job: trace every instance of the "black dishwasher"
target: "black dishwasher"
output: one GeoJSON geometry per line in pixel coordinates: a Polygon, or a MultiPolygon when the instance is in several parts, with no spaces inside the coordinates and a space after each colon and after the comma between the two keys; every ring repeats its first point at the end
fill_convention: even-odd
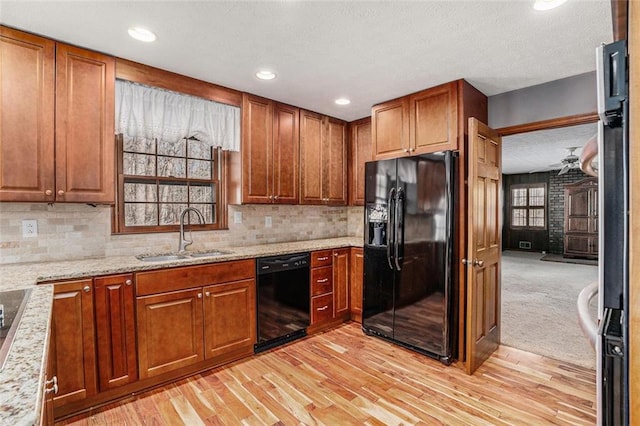
{"type": "Polygon", "coordinates": [[[308,252],[259,258],[256,263],[257,273],[257,330],[258,340],[254,347],[256,353],[263,351],[296,339],[306,335],[306,329],[310,324],[310,296],[309,273],[310,256],[308,252]]]}

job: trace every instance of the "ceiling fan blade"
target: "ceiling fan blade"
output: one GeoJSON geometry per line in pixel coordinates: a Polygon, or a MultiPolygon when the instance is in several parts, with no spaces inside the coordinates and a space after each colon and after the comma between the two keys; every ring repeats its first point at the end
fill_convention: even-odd
{"type": "Polygon", "coordinates": [[[558,175],[562,175],[567,173],[571,168],[571,165],[569,164],[567,164],[562,167],[563,168],[559,171],[558,175]]]}

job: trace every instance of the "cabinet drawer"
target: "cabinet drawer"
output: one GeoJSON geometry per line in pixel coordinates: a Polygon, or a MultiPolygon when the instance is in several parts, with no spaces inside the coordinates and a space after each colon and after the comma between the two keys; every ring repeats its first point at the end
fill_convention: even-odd
{"type": "Polygon", "coordinates": [[[329,292],[329,294],[312,298],[312,302],[311,306],[312,310],[312,316],[311,323],[313,324],[333,319],[333,294],[329,292]]]}
{"type": "Polygon", "coordinates": [[[315,251],[311,253],[311,267],[314,268],[324,266],[328,266],[332,264],[332,250],[323,250],[321,251],[315,251]]]}
{"type": "Polygon", "coordinates": [[[331,265],[326,267],[314,268],[311,273],[311,292],[312,296],[316,296],[332,292],[333,290],[332,273],[332,269],[331,265]]]}
{"type": "Polygon", "coordinates": [[[142,296],[191,288],[227,282],[255,278],[255,263],[254,259],[224,262],[212,264],[173,268],[153,271],[136,273],[136,296],[142,296]]]}

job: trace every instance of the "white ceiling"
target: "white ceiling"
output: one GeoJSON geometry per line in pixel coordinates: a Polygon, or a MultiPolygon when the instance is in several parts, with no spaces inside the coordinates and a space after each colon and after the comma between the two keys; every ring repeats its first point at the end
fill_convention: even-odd
{"type": "Polygon", "coordinates": [[[1,0],[0,20],[3,24],[240,90],[249,92],[350,121],[369,115],[373,104],[459,78],[465,78],[488,96],[595,70],[594,49],[599,43],[612,41],[610,0],[571,0],[551,12],[539,12],[532,9],[533,0],[489,1],[316,1],[170,1],[150,2],[128,1],[54,1],[38,2],[1,0]],[[159,35],[156,43],[146,44],[130,39],[126,30],[133,25],[145,26],[159,35]],[[264,66],[278,73],[277,79],[269,82],[258,81],[253,74],[264,66]],[[337,106],[332,102],[341,95],[353,100],[350,106],[337,106]]]}
{"type": "Polygon", "coordinates": [[[504,174],[513,174],[548,171],[561,169],[561,160],[568,155],[567,148],[578,147],[573,153],[579,157],[586,142],[597,134],[598,123],[592,123],[575,126],[544,130],[502,137],[502,166],[504,174]]]}

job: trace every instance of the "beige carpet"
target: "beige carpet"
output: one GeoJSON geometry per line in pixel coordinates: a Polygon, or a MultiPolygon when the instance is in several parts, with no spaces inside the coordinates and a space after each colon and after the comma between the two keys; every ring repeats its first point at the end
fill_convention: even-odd
{"type": "MultiPolygon", "coordinates": [[[[542,254],[516,251],[503,251],[502,256],[502,287],[501,340],[502,344],[582,366],[595,369],[595,353],[580,329],[576,304],[579,292],[586,286],[598,279],[598,266],[540,261],[542,254]]],[[[593,317],[596,316],[596,300],[591,308],[593,317]]]]}

